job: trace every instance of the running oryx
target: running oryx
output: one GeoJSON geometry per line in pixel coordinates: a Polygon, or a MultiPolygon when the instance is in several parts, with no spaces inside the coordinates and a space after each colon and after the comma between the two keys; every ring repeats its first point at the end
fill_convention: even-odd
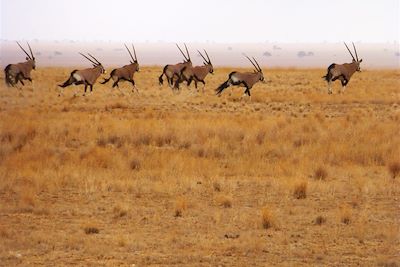
{"type": "Polygon", "coordinates": [[[344,92],[349,81],[352,76],[356,71],[361,72],[360,65],[362,61],[362,59],[359,60],[358,57],[355,45],[352,42],[356,58],[354,57],[351,51],[348,47],[346,43],[344,43],[352,58],[352,63],[336,64],[334,63],[329,66],[327,70],[327,74],[322,77],[327,81],[328,85],[328,93],[332,95],[332,90],[331,85],[332,81],[334,81],[338,79],[341,81],[342,87],[342,91],[344,92]]]}
{"type": "Polygon", "coordinates": [[[176,44],[179,50],[182,54],[184,58],[184,62],[173,65],[166,65],[163,70],[162,74],[159,77],[159,81],[160,87],[163,83],[163,81],[162,76],[165,75],[169,84],[170,88],[173,88],[174,81],[174,77],[178,79],[181,72],[183,68],[188,66],[192,67],[192,64],[189,52],[187,48],[186,44],[184,44],[186,51],[186,56],[185,54],[180,47],[176,44]]]}
{"type": "Polygon", "coordinates": [[[104,81],[100,83],[103,84],[107,83],[111,78],[114,82],[112,88],[116,87],[119,88],[118,82],[121,81],[129,81],[133,86],[132,92],[136,91],[139,92],[136,86],[135,87],[135,82],[133,78],[135,72],[139,72],[139,64],[137,58],[136,52],[134,47],[132,43],[132,47],[133,51],[135,57],[133,57],[131,52],[128,47],[124,44],[131,58],[130,62],[131,64],[123,66],[123,67],[112,70],[108,79],[104,79],[104,81]]]}
{"type": "Polygon", "coordinates": [[[179,80],[178,78],[175,83],[175,88],[179,90],[179,84],[186,80],[188,87],[191,83],[194,79],[195,87],[197,90],[197,83],[199,82],[203,83],[203,87],[202,90],[204,94],[205,81],[204,80],[208,73],[214,74],[213,73],[213,66],[209,57],[209,56],[205,49],[204,51],[207,58],[199,51],[198,50],[199,55],[203,58],[204,62],[203,61],[204,66],[194,66],[196,67],[187,66],[183,68],[179,76],[179,80]]]}
{"type": "Polygon", "coordinates": [[[36,66],[35,62],[35,58],[33,54],[32,50],[28,42],[27,43],[28,47],[30,51],[30,56],[23,47],[17,42],[18,45],[26,55],[26,62],[19,63],[15,64],[8,64],[4,70],[5,74],[5,81],[7,86],[10,86],[15,87],[19,81],[24,87],[24,83],[23,80],[29,80],[32,84],[33,82],[31,76],[31,70],[35,70],[36,66]]]}
{"type": "MultiPolygon", "coordinates": [[[[93,68],[91,68],[80,70],[75,70],[71,72],[69,79],[64,82],[64,83],[59,85],[60,87],[64,88],[71,85],[71,84],[76,85],[84,84],[84,92],[83,96],[85,96],[88,85],[90,88],[90,92],[92,93],[93,86],[100,75],[106,72],[103,66],[102,65],[95,57],[88,53],[88,55],[92,58],[90,58],[85,55],[81,53],[78,53],[81,55],[91,62],[93,64],[93,68]]],[[[62,94],[63,90],[62,88],[60,95],[62,94]]]]}
{"type": "Polygon", "coordinates": [[[242,86],[246,88],[244,92],[243,97],[246,93],[249,97],[251,97],[250,90],[254,85],[256,83],[259,81],[264,82],[264,78],[262,70],[257,62],[253,56],[254,63],[248,56],[245,57],[251,62],[255,69],[253,72],[247,72],[243,73],[239,72],[231,72],[227,81],[226,81],[222,84],[216,89],[216,93],[219,97],[220,96],[223,90],[228,87],[232,85],[235,85],[242,86]]]}

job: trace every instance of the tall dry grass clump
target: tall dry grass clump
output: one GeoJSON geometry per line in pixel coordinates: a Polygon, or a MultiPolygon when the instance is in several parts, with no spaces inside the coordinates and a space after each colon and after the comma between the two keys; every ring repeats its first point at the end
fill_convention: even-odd
{"type": "Polygon", "coordinates": [[[314,170],[314,174],[313,175],[314,179],[321,180],[326,180],[328,176],[328,172],[325,166],[320,166],[314,170]]]}
{"type": "Polygon", "coordinates": [[[273,211],[268,207],[263,207],[261,210],[261,224],[264,229],[267,229],[272,228],[277,226],[277,223],[275,215],[273,211]]]}
{"type": "Polygon", "coordinates": [[[297,199],[305,199],[307,196],[307,192],[308,182],[305,180],[301,180],[294,182],[293,189],[293,196],[297,199]]]}
{"type": "Polygon", "coordinates": [[[174,216],[177,217],[182,217],[185,210],[187,210],[188,207],[188,203],[186,198],[184,197],[178,197],[175,201],[174,212],[174,216]]]}
{"type": "Polygon", "coordinates": [[[399,177],[400,171],[400,161],[392,161],[394,162],[390,162],[388,166],[388,170],[392,178],[395,179],[398,175],[399,177]]]}

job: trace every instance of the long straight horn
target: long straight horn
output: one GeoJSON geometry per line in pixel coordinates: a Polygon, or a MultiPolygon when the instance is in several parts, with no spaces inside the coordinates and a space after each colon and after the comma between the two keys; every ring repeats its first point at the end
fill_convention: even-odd
{"type": "Polygon", "coordinates": [[[134,45],[132,43],[132,46],[135,58],[135,61],[138,62],[136,53],[134,45]]]}
{"type": "Polygon", "coordinates": [[[257,67],[250,58],[246,55],[244,56],[250,61],[257,71],[259,71],[257,67]]]}
{"type": "Polygon", "coordinates": [[[252,57],[254,61],[258,67],[258,69],[261,73],[262,71],[262,70],[258,63],[254,57],[252,57]]]}
{"type": "Polygon", "coordinates": [[[208,63],[211,64],[211,61],[208,54],[204,48],[204,51],[208,59],[208,63]]]}
{"type": "Polygon", "coordinates": [[[177,43],[176,46],[177,46],[181,53],[184,57],[186,61],[190,61],[189,60],[186,56],[178,45],[177,43]]]}
{"type": "Polygon", "coordinates": [[[125,43],[124,45],[126,48],[132,60],[135,61],[135,60],[132,55],[129,49],[125,43]]]}
{"type": "Polygon", "coordinates": [[[18,40],[16,43],[17,43],[19,47],[20,47],[30,60],[31,59],[32,59],[28,53],[27,53],[25,49],[23,49],[23,47],[19,44],[18,40]]]}
{"type": "Polygon", "coordinates": [[[28,42],[27,43],[27,44],[29,48],[32,58],[33,60],[34,58],[34,56],[31,48],[28,42]]]}
{"type": "Polygon", "coordinates": [[[101,65],[101,63],[93,56],[89,53],[87,54],[94,59],[97,63],[97,64],[101,65]]]}
{"type": "Polygon", "coordinates": [[[356,60],[359,61],[357,53],[356,48],[354,44],[354,42],[352,42],[354,50],[356,56],[356,60]]]}
{"type": "Polygon", "coordinates": [[[353,55],[345,42],[344,43],[346,47],[353,59],[354,61],[355,59],[353,55]]]}
{"type": "Polygon", "coordinates": [[[184,44],[187,54],[189,61],[191,61],[189,52],[187,47],[185,43],[184,44]]]}
{"type": "Polygon", "coordinates": [[[207,60],[199,50],[197,50],[200,55],[203,59],[204,61],[208,63],[208,61],[207,60]]]}
{"type": "Polygon", "coordinates": [[[81,55],[91,62],[92,64],[97,65],[99,64],[95,62],[91,59],[85,55],[81,53],[78,53],[81,55]]]}

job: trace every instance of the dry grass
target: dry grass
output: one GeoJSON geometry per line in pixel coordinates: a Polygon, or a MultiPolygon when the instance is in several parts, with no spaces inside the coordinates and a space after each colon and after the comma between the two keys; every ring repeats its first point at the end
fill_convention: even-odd
{"type": "Polygon", "coordinates": [[[188,206],[188,203],[186,198],[184,197],[178,197],[175,202],[174,215],[175,217],[179,217],[183,216],[184,211],[187,210],[188,206]]]}
{"type": "Polygon", "coordinates": [[[315,175],[313,175],[315,179],[320,180],[326,180],[328,176],[328,172],[324,166],[319,166],[316,170],[315,168],[314,174],[315,175]]]}
{"type": "Polygon", "coordinates": [[[395,162],[391,162],[388,166],[388,170],[393,179],[395,179],[400,173],[400,162],[398,161],[393,161],[395,162]]]}
{"type": "Polygon", "coordinates": [[[266,207],[263,207],[261,210],[261,224],[264,229],[268,229],[274,227],[276,227],[276,219],[274,213],[275,212],[272,212],[270,208],[266,207]]]}
{"type": "MultiPolygon", "coordinates": [[[[63,97],[58,97],[56,84],[65,79],[73,68],[39,68],[34,73],[35,89],[28,84],[22,91],[4,87],[4,79],[0,77],[0,265],[10,266],[45,265],[49,262],[65,265],[208,266],[248,266],[281,265],[285,261],[294,266],[342,266],[399,263],[399,240],[398,236],[400,187],[398,168],[400,149],[400,71],[369,70],[354,75],[345,94],[327,95],[323,77],[325,70],[267,69],[264,73],[270,82],[253,86],[251,101],[239,98],[244,90],[236,88],[220,97],[214,95],[213,89],[225,80],[231,69],[219,68],[207,79],[206,94],[192,94],[184,87],[180,94],[173,94],[169,88],[158,86],[159,67],[143,68],[136,78],[140,93],[121,95],[104,85],[96,84],[93,95],[87,97],[73,96],[73,89],[67,89],[63,97]]],[[[122,90],[128,92],[128,84],[121,83],[122,90]]]]}
{"type": "Polygon", "coordinates": [[[304,180],[300,180],[295,182],[293,188],[293,196],[297,199],[304,199],[308,196],[307,195],[308,182],[304,180]]]}

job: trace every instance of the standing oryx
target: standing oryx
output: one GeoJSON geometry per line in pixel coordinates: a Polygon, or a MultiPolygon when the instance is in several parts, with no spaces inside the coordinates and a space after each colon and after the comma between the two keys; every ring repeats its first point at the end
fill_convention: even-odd
{"type": "Polygon", "coordinates": [[[159,81],[160,87],[163,83],[163,81],[162,76],[165,75],[167,79],[168,83],[171,88],[173,88],[174,80],[174,76],[178,79],[181,72],[183,68],[188,66],[192,67],[192,64],[189,52],[186,45],[184,43],[187,55],[184,54],[184,53],[178,45],[177,43],[176,45],[184,57],[184,62],[173,65],[166,65],[163,70],[163,72],[159,77],[159,81]]]}
{"type": "MultiPolygon", "coordinates": [[[[84,93],[83,95],[85,96],[88,84],[90,88],[90,92],[92,93],[93,86],[97,79],[101,74],[106,73],[105,69],[99,61],[89,53],[88,54],[92,59],[88,57],[81,53],[78,53],[87,59],[93,64],[93,68],[91,68],[80,70],[75,70],[71,72],[69,79],[59,86],[63,88],[64,88],[72,84],[77,85],[84,84],[84,93]]],[[[61,90],[60,95],[63,94],[61,90]]]]}
{"type": "Polygon", "coordinates": [[[248,56],[246,56],[255,68],[254,72],[247,72],[243,73],[239,72],[231,72],[227,81],[226,81],[222,84],[216,89],[216,93],[219,97],[220,96],[223,90],[228,87],[232,85],[240,85],[245,87],[246,88],[243,95],[247,94],[250,98],[251,97],[250,90],[253,86],[253,85],[259,81],[264,82],[264,78],[262,70],[257,62],[253,56],[254,63],[248,56]]]}
{"type": "Polygon", "coordinates": [[[116,87],[119,88],[118,83],[120,81],[129,81],[133,86],[132,92],[136,91],[139,92],[136,86],[135,87],[135,82],[133,78],[135,72],[139,72],[139,64],[137,58],[136,52],[134,47],[132,43],[133,52],[135,56],[136,57],[133,57],[131,52],[128,47],[124,44],[131,58],[130,62],[131,64],[123,66],[123,67],[112,70],[108,79],[104,79],[104,81],[100,83],[103,84],[107,83],[110,79],[113,79],[114,83],[113,82],[112,88],[116,87]]]}
{"type": "Polygon", "coordinates": [[[179,83],[181,83],[185,80],[187,82],[187,86],[189,86],[194,79],[195,85],[196,90],[197,88],[197,83],[199,82],[203,83],[203,87],[202,90],[204,94],[205,81],[204,80],[208,73],[214,74],[213,73],[213,66],[209,57],[209,56],[205,49],[204,51],[207,58],[199,51],[198,50],[199,55],[203,58],[204,62],[203,61],[204,66],[194,66],[196,67],[187,66],[183,68],[179,76],[179,80],[178,78],[175,83],[175,88],[179,90],[179,83]]]}
{"type": "Polygon", "coordinates": [[[328,93],[332,95],[332,90],[331,85],[332,81],[334,81],[338,79],[341,81],[343,93],[345,90],[346,86],[350,80],[352,76],[356,71],[360,72],[361,71],[360,66],[361,61],[362,63],[362,59],[359,60],[358,57],[356,49],[354,43],[352,43],[356,57],[357,58],[355,58],[350,50],[346,44],[347,43],[344,43],[347,49],[352,57],[352,63],[336,64],[334,63],[329,66],[327,70],[327,74],[321,78],[324,78],[328,83],[328,93]]]}
{"type": "Polygon", "coordinates": [[[23,51],[26,55],[26,62],[19,63],[15,64],[8,64],[4,70],[5,76],[5,81],[7,85],[8,86],[12,86],[14,87],[19,81],[23,86],[24,84],[23,80],[29,80],[32,84],[33,82],[31,76],[31,71],[35,69],[36,68],[35,59],[31,48],[28,42],[27,43],[28,47],[30,51],[30,56],[23,47],[17,42],[18,45],[23,51]]]}

